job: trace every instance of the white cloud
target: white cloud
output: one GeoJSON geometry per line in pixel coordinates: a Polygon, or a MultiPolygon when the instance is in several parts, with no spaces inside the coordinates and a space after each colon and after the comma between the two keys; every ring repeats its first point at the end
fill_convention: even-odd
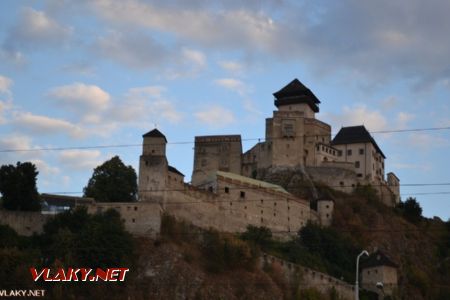
{"type": "Polygon", "coordinates": [[[402,129],[406,128],[409,122],[415,118],[415,115],[410,113],[404,112],[399,112],[397,115],[397,124],[396,129],[402,129]]]}
{"type": "Polygon", "coordinates": [[[26,150],[37,148],[32,145],[32,139],[28,136],[17,134],[10,134],[12,135],[7,135],[0,138],[0,149],[4,151],[8,149],[8,152],[2,152],[0,156],[0,164],[14,164],[18,161],[28,161],[33,160],[40,159],[42,152],[36,151],[23,151],[26,150]]]}
{"type": "Polygon", "coordinates": [[[240,47],[257,48],[264,48],[273,37],[276,30],[274,22],[267,16],[260,12],[256,13],[242,9],[210,11],[202,9],[185,7],[181,9],[174,9],[174,7],[157,4],[146,3],[134,0],[120,1],[121,2],[106,0],[102,1],[93,2],[92,6],[98,14],[109,21],[114,23],[131,24],[174,34],[181,38],[191,40],[209,46],[219,48],[232,48],[236,46],[240,47]]]}
{"type": "Polygon", "coordinates": [[[12,102],[10,101],[5,101],[7,102],[0,101],[0,124],[3,124],[7,122],[7,120],[4,116],[7,111],[12,108],[12,102]]]}
{"type": "Polygon", "coordinates": [[[117,104],[112,107],[109,113],[113,120],[117,121],[143,125],[146,126],[146,122],[157,123],[168,121],[171,123],[178,123],[182,118],[181,113],[177,111],[173,103],[167,99],[163,98],[162,94],[165,90],[165,88],[160,86],[147,86],[143,87],[131,88],[126,94],[122,103],[117,104]]]}
{"type": "Polygon", "coordinates": [[[203,52],[188,48],[184,47],[179,50],[173,52],[171,62],[172,63],[164,73],[164,78],[171,80],[182,78],[192,78],[197,76],[201,72],[207,68],[207,60],[206,56],[203,52]],[[174,53],[179,52],[179,55],[174,53]]]}
{"type": "Polygon", "coordinates": [[[432,168],[430,164],[428,163],[421,164],[405,163],[393,162],[392,165],[393,168],[400,169],[415,170],[426,171],[430,171],[432,168]]]}
{"type": "Polygon", "coordinates": [[[197,119],[201,122],[213,127],[224,127],[236,121],[233,112],[225,108],[216,105],[211,107],[208,109],[198,112],[194,114],[197,119]]]}
{"type": "Polygon", "coordinates": [[[242,96],[243,95],[247,92],[247,88],[243,82],[239,80],[232,78],[221,78],[223,79],[218,79],[214,81],[216,84],[230,90],[235,92],[242,96]]]}
{"type": "Polygon", "coordinates": [[[33,133],[40,134],[67,134],[75,138],[80,138],[84,136],[83,130],[78,126],[64,120],[52,118],[45,116],[37,115],[27,112],[20,112],[15,114],[13,122],[17,127],[21,128],[33,133]]]}
{"type": "Polygon", "coordinates": [[[40,175],[48,176],[51,175],[56,175],[60,173],[60,172],[59,168],[50,166],[48,163],[41,159],[33,159],[29,161],[31,162],[35,165],[36,165],[38,172],[39,170],[40,175]]]}
{"type": "Polygon", "coordinates": [[[138,35],[138,34],[129,32],[123,33],[116,31],[111,31],[108,35],[99,38],[96,42],[93,48],[102,58],[107,58],[125,65],[132,68],[139,69],[146,69],[157,66],[161,66],[166,60],[170,54],[170,50],[166,48],[151,37],[145,34],[138,35]]]}
{"type": "Polygon", "coordinates": [[[103,160],[101,152],[97,150],[64,150],[59,153],[58,160],[61,164],[73,170],[82,171],[91,170],[102,163],[103,160]]]}
{"type": "Polygon", "coordinates": [[[426,133],[416,132],[415,133],[411,133],[408,137],[406,143],[407,146],[411,146],[413,148],[423,150],[428,150],[441,147],[448,147],[450,142],[446,139],[442,137],[435,134],[430,133],[426,133]]]}
{"type": "Polygon", "coordinates": [[[196,67],[203,68],[206,66],[206,57],[204,53],[200,51],[187,48],[183,48],[182,51],[182,55],[185,60],[189,62],[194,64],[196,67]]]}
{"type": "Polygon", "coordinates": [[[365,105],[356,105],[352,107],[345,106],[341,114],[324,114],[323,120],[330,120],[332,127],[337,129],[343,126],[352,126],[363,125],[370,131],[376,131],[385,130],[387,127],[387,122],[385,117],[377,110],[372,110],[368,109],[365,105]]]}
{"type": "Polygon", "coordinates": [[[5,93],[3,94],[11,95],[11,91],[10,89],[13,83],[13,82],[10,78],[0,75],[0,93],[5,93]]]}
{"type": "Polygon", "coordinates": [[[18,22],[10,31],[4,43],[3,47],[5,51],[13,56],[21,55],[18,49],[23,48],[31,48],[37,46],[54,46],[63,44],[72,33],[72,28],[60,24],[55,20],[49,17],[45,12],[36,10],[29,7],[24,7],[19,16],[18,22]]]}
{"type": "Polygon", "coordinates": [[[231,61],[227,60],[229,61],[220,61],[218,62],[219,66],[225,70],[234,74],[240,74],[243,72],[244,68],[244,66],[240,63],[236,61],[231,61]]]}
{"type": "Polygon", "coordinates": [[[72,83],[74,84],[56,87],[50,90],[48,96],[54,99],[56,103],[68,109],[82,114],[83,118],[88,121],[96,120],[98,113],[107,109],[110,103],[110,96],[106,91],[95,85],[89,85],[82,83],[72,83]]]}

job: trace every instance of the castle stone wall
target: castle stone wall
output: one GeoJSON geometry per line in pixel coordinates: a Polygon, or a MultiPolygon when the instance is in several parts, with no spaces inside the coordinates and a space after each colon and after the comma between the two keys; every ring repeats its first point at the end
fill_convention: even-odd
{"type": "Polygon", "coordinates": [[[317,222],[319,218],[316,212],[309,209],[309,202],[296,198],[289,194],[262,188],[258,188],[238,182],[219,178],[216,186],[209,191],[198,189],[186,184],[184,191],[166,191],[163,208],[167,213],[190,222],[197,226],[205,228],[211,227],[220,231],[231,232],[244,232],[248,225],[265,226],[272,230],[275,236],[284,237],[295,234],[310,220],[317,222]]]}
{"type": "Polygon", "coordinates": [[[308,268],[265,254],[261,257],[260,264],[262,268],[276,265],[281,268],[288,282],[298,284],[300,289],[314,288],[327,295],[333,287],[342,299],[354,299],[354,286],[336,278],[324,273],[308,268]]]}
{"type": "Polygon", "coordinates": [[[123,221],[124,221],[125,229],[133,235],[142,236],[156,237],[160,232],[162,208],[159,203],[143,202],[110,202],[106,203],[98,202],[93,202],[95,203],[86,206],[90,214],[100,213],[109,209],[113,209],[119,212],[123,221]]]}
{"type": "Polygon", "coordinates": [[[0,210],[0,224],[9,226],[15,230],[19,235],[30,236],[34,233],[39,234],[43,232],[43,226],[48,219],[51,218],[51,215],[44,215],[39,212],[28,212],[18,211],[0,210]]]}

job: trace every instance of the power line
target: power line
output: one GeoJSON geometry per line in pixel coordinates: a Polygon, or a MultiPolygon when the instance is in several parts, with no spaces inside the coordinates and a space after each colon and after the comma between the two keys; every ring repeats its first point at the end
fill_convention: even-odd
{"type": "MultiPolygon", "coordinates": [[[[142,143],[138,144],[121,144],[101,145],[83,146],[61,147],[30,148],[5,149],[0,149],[0,153],[21,152],[49,151],[79,150],[99,149],[112,148],[123,148],[138,147],[142,146],[142,143]]],[[[375,131],[369,132],[372,134],[405,133],[406,132],[434,131],[443,130],[450,130],[450,127],[431,127],[429,128],[423,128],[405,129],[393,130],[375,131]]],[[[217,142],[199,141],[178,141],[174,142],[168,142],[167,145],[175,145],[190,144],[215,143],[217,142]]],[[[271,141],[269,140],[283,139],[283,137],[266,139],[261,137],[259,138],[249,138],[241,139],[241,141],[256,141],[260,142],[262,140],[271,141]]],[[[295,136],[300,138],[305,137],[312,137],[331,136],[328,134],[307,135],[295,136]]]]}

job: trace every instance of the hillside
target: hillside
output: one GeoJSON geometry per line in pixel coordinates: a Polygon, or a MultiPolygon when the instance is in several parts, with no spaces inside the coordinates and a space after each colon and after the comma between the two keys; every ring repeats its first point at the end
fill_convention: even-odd
{"type": "Polygon", "coordinates": [[[380,202],[374,189],[370,187],[360,187],[352,195],[336,191],[318,182],[312,182],[307,174],[302,170],[279,170],[275,172],[265,172],[260,174],[261,178],[270,182],[281,185],[297,196],[310,199],[314,196],[332,198],[335,202],[334,218],[331,228],[345,236],[356,246],[366,249],[370,252],[379,249],[388,254],[399,266],[399,285],[400,297],[408,299],[446,299],[450,293],[450,279],[449,246],[450,240],[449,225],[438,218],[432,219],[423,218],[416,223],[412,223],[403,217],[401,210],[387,207],[380,202]]]}

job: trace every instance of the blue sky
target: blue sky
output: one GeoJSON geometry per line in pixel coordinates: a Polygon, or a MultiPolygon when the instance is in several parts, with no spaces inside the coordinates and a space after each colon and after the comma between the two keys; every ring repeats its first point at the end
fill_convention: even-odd
{"type": "MultiPolygon", "coordinates": [[[[169,162],[191,178],[194,136],[212,134],[241,134],[244,139],[255,139],[244,143],[244,151],[264,135],[264,119],[274,111],[272,94],[296,77],[310,88],[321,101],[319,119],[332,125],[334,134],[343,126],[363,124],[371,131],[423,128],[450,127],[450,42],[448,38],[450,2],[409,0],[399,1],[285,1],[281,0],[223,1],[190,0],[146,1],[135,0],[113,1],[7,1],[0,1],[0,150],[54,148],[75,148],[57,151],[28,151],[0,152],[0,164],[33,161],[39,168],[38,186],[40,192],[81,192],[95,167],[115,154],[137,169],[143,134],[156,126],[167,136],[169,162]],[[132,146],[83,149],[76,148],[119,144],[132,146]]],[[[442,130],[373,134],[387,158],[385,170],[395,172],[404,184],[450,183],[449,166],[450,130],[442,130]]],[[[401,190],[403,200],[410,195],[418,199],[427,217],[438,216],[446,220],[450,215],[450,185],[434,186],[404,186],[401,190]]]]}

